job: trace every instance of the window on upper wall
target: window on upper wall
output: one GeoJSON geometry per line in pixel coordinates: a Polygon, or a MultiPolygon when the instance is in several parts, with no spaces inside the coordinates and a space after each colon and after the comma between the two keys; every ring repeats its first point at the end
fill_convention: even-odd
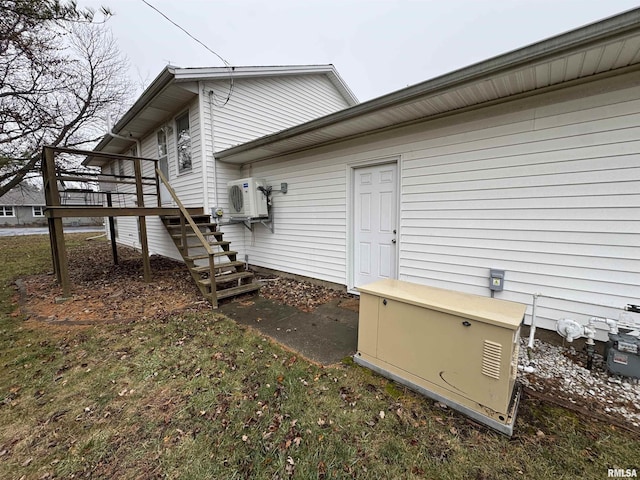
{"type": "Polygon", "coordinates": [[[168,160],[167,135],[166,131],[163,127],[162,129],[158,130],[157,135],[158,163],[159,168],[162,173],[167,180],[169,179],[168,160]]]}
{"type": "Polygon", "coordinates": [[[13,206],[0,206],[0,217],[13,217],[15,216],[13,206]]]}
{"type": "Polygon", "coordinates": [[[190,171],[192,167],[191,144],[191,139],[189,121],[189,112],[187,112],[176,118],[176,145],[178,164],[178,172],[181,173],[190,171]]]}
{"type": "Polygon", "coordinates": [[[33,217],[43,217],[44,215],[44,207],[42,206],[34,206],[33,205],[32,210],[33,217]]]}
{"type": "Polygon", "coordinates": [[[157,135],[158,153],[158,159],[163,159],[161,158],[167,157],[168,152],[167,145],[167,138],[166,133],[164,128],[157,131],[157,135]]]}

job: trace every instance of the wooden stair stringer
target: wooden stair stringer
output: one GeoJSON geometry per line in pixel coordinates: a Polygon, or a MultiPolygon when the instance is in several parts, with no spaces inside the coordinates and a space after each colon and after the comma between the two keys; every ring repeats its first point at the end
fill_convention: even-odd
{"type": "Polygon", "coordinates": [[[237,251],[231,250],[231,242],[223,241],[223,232],[217,231],[217,224],[211,223],[209,215],[198,215],[192,217],[194,223],[198,228],[200,235],[195,232],[188,221],[181,220],[179,216],[173,217],[160,217],[176,247],[180,253],[195,283],[202,295],[206,299],[216,308],[218,300],[257,291],[261,288],[254,280],[254,274],[246,269],[245,263],[237,260],[237,251]],[[204,237],[209,246],[199,243],[191,243],[195,239],[199,240],[204,237]],[[199,265],[197,261],[208,260],[208,265],[199,265]],[[212,283],[211,278],[216,279],[212,283]]]}

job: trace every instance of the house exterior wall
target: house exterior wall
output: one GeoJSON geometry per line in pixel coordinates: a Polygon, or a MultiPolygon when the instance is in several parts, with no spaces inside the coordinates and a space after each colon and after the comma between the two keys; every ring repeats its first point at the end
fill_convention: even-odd
{"type": "MultiPolygon", "coordinates": [[[[224,80],[204,83],[201,91],[207,92],[202,97],[202,116],[207,148],[207,161],[210,168],[208,194],[210,208],[220,207],[224,211],[228,211],[227,182],[242,178],[242,172],[238,166],[219,162],[214,163],[214,152],[267,135],[346,108],[349,104],[325,75],[293,75],[289,76],[246,78],[235,80],[233,94],[229,102],[223,105],[228,93],[229,82],[224,80]]],[[[243,258],[245,241],[250,241],[251,233],[241,225],[228,225],[220,228],[225,232],[225,240],[232,242],[232,248],[240,252],[239,258],[243,258]]]]}
{"type": "MultiPolygon", "coordinates": [[[[199,102],[197,97],[193,101],[181,108],[177,108],[174,115],[166,120],[159,128],[168,128],[167,141],[169,176],[170,183],[177,193],[183,204],[187,207],[203,207],[202,188],[203,168],[199,102]],[[189,126],[191,137],[191,150],[192,166],[190,171],[180,173],[178,167],[177,143],[175,119],[187,111],[189,112],[189,126]]],[[[166,231],[159,217],[148,217],[146,223],[150,254],[159,254],[181,260],[180,254],[166,231]]],[[[140,249],[141,245],[137,217],[117,217],[117,239],[119,243],[140,249]]],[[[158,158],[157,129],[140,139],[140,155],[145,158],[158,158]]],[[[155,176],[153,165],[149,162],[143,162],[143,176],[155,176]]],[[[116,189],[120,192],[135,192],[135,187],[131,185],[118,185],[116,189]]],[[[134,175],[132,162],[125,162],[125,175],[134,175]]],[[[129,195],[121,198],[126,198],[127,206],[132,206],[136,196],[129,195]]],[[[153,197],[147,196],[144,202],[156,202],[153,197]]],[[[152,192],[152,188],[147,187],[145,191],[152,192]]],[[[121,152],[125,154],[130,152],[121,152]]]]}
{"type": "MultiPolygon", "coordinates": [[[[13,206],[14,216],[0,216],[0,227],[8,226],[47,226],[48,222],[46,216],[34,216],[32,206],[13,206]]],[[[102,218],[86,217],[75,217],[73,218],[63,218],[63,225],[68,226],[79,226],[100,225],[102,222],[102,218]]]]}
{"type": "MultiPolygon", "coordinates": [[[[296,75],[258,78],[241,78],[235,80],[233,94],[229,102],[223,105],[228,93],[229,83],[225,80],[201,82],[198,86],[199,95],[187,106],[176,109],[175,114],[160,127],[170,126],[173,130],[167,137],[169,181],[184,205],[188,207],[203,207],[208,214],[213,207],[228,208],[227,182],[242,177],[241,169],[237,166],[215,161],[214,153],[233,144],[242,143],[333,112],[350,106],[325,75],[296,75]],[[175,119],[189,108],[192,155],[192,171],[187,173],[178,173],[175,125],[175,119]]],[[[180,255],[158,217],[148,217],[147,229],[150,252],[180,259],[180,255]]],[[[118,217],[118,242],[137,248],[141,247],[138,232],[137,217],[118,217]]],[[[225,232],[225,240],[232,242],[232,249],[238,250],[243,258],[246,229],[241,225],[228,225],[220,228],[225,232]]],[[[141,140],[141,156],[149,158],[158,158],[156,129],[141,140]]],[[[134,191],[132,186],[119,186],[119,191],[134,191]]],[[[143,175],[152,175],[151,167],[147,165],[143,175]]],[[[132,167],[128,161],[126,175],[132,174],[132,167]]]]}
{"type": "Polygon", "coordinates": [[[207,100],[211,99],[211,103],[215,125],[215,150],[219,151],[314,119],[348,107],[348,103],[325,75],[291,75],[287,76],[244,78],[235,80],[232,97],[227,104],[223,104],[228,94],[229,82],[225,80],[218,80],[214,82],[207,82],[204,87],[206,92],[215,92],[207,100]]]}
{"type": "Polygon", "coordinates": [[[620,307],[640,300],[640,170],[640,73],[636,72],[447,117],[441,119],[248,166],[244,171],[275,185],[288,181],[290,193],[273,195],[275,234],[259,226],[245,247],[251,264],[345,284],[349,284],[351,196],[350,177],[354,166],[397,160],[401,174],[398,238],[398,277],[406,281],[488,296],[489,268],[506,270],[505,289],[495,297],[529,304],[530,315],[533,294],[540,293],[537,314],[541,327],[554,328],[555,321],[563,316],[585,322],[591,316],[619,317],[620,307]]]}
{"type": "Polygon", "coordinates": [[[12,206],[13,212],[13,216],[0,216],[0,226],[36,225],[47,225],[47,221],[46,217],[34,217],[32,207],[30,206],[16,206],[12,206]]]}

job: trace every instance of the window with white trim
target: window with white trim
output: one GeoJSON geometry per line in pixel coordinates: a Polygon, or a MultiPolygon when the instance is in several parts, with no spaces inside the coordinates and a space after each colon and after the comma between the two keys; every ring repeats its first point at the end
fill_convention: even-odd
{"type": "Polygon", "coordinates": [[[176,118],[176,145],[178,164],[178,172],[181,173],[190,171],[192,167],[191,137],[190,132],[189,117],[189,113],[188,111],[176,118]]]}
{"type": "Polygon", "coordinates": [[[44,215],[44,207],[42,206],[32,206],[32,213],[33,217],[43,217],[44,215]]]}
{"type": "Polygon", "coordinates": [[[0,217],[14,217],[15,215],[13,206],[0,206],[0,217]]]}
{"type": "Polygon", "coordinates": [[[166,158],[168,154],[167,141],[167,137],[166,132],[164,128],[157,131],[157,141],[158,155],[158,159],[166,158]]]}
{"type": "Polygon", "coordinates": [[[168,157],[167,136],[165,128],[161,128],[161,129],[157,131],[157,138],[158,164],[159,168],[162,173],[167,180],[169,179],[168,157]]]}

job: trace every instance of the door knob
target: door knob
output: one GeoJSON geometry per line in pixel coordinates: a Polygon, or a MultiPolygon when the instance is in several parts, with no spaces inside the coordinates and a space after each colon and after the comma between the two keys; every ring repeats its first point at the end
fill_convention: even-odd
{"type": "Polygon", "coordinates": [[[392,239],[391,242],[394,244],[396,244],[396,239],[392,239]]]}

